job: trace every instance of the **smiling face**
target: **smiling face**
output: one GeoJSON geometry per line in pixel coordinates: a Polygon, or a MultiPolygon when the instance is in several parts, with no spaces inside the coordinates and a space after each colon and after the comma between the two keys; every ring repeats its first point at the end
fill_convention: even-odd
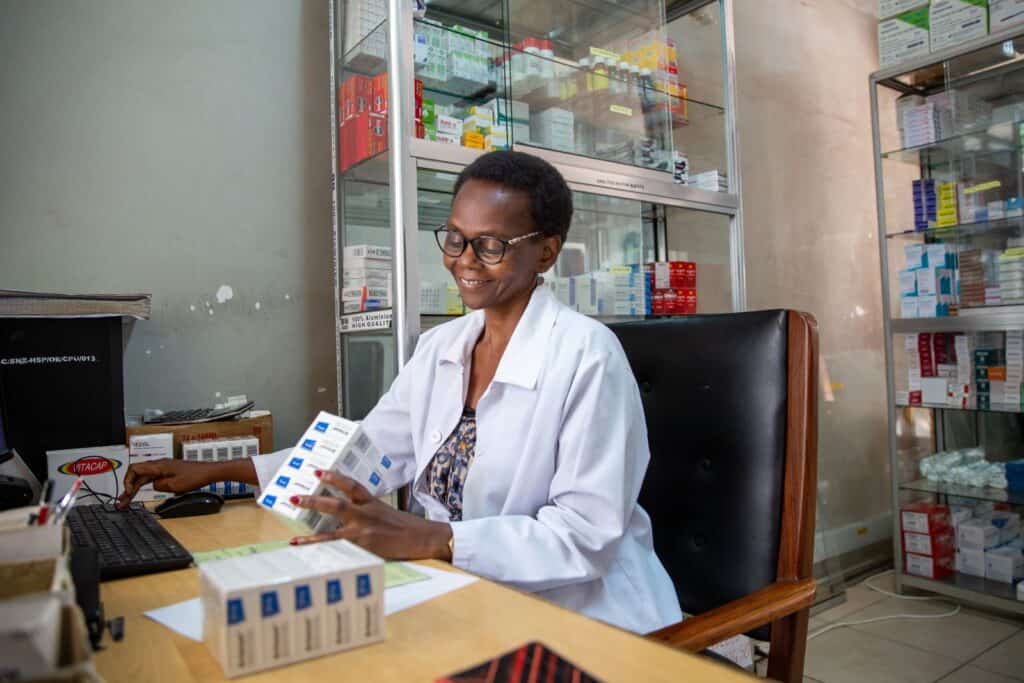
{"type": "MultiPolygon", "coordinates": [[[[466,306],[473,309],[498,309],[514,306],[529,298],[538,274],[545,272],[555,263],[560,247],[559,237],[540,236],[524,240],[506,248],[503,260],[492,266],[478,260],[472,246],[468,244],[462,255],[456,258],[444,255],[444,264],[453,276],[466,306]]],[[[529,199],[527,193],[507,189],[497,182],[470,179],[463,184],[453,202],[448,228],[463,235],[467,241],[483,235],[509,240],[528,234],[536,230],[530,214],[529,199]]]]}

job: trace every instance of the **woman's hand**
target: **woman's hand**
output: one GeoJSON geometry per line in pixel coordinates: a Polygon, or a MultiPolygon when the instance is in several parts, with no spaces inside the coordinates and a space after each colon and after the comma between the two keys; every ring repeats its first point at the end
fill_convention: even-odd
{"type": "Polygon", "coordinates": [[[249,458],[217,463],[208,463],[188,462],[177,459],[166,458],[143,463],[134,464],[129,467],[124,478],[124,490],[117,500],[117,507],[122,508],[128,505],[139,489],[146,484],[152,483],[156,491],[176,493],[183,493],[199,489],[211,483],[221,481],[236,481],[249,483],[254,485],[258,483],[254,465],[249,458]]]}
{"type": "Polygon", "coordinates": [[[292,538],[292,544],[304,544],[336,539],[347,539],[385,559],[402,560],[429,559],[451,560],[448,544],[452,534],[450,525],[440,522],[429,521],[414,515],[400,511],[375,498],[360,484],[348,477],[334,472],[318,471],[317,475],[323,483],[338,491],[341,496],[293,496],[290,501],[294,505],[336,517],[343,524],[335,532],[292,538]]]}

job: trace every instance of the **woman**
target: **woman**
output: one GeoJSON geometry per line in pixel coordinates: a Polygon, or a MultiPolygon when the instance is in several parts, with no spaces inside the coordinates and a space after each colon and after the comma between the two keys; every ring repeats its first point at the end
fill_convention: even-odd
{"type": "MultiPolygon", "coordinates": [[[[340,518],[343,526],[329,534],[293,539],[293,544],[345,537],[388,559],[441,559],[474,573],[536,593],[563,606],[636,632],[646,633],[682,620],[672,583],[653,550],[650,520],[636,502],[650,456],[638,387],[618,341],[606,327],[563,306],[539,278],[554,265],[567,234],[573,212],[571,192],[558,171],[542,159],[516,152],[493,152],[467,166],[457,180],[450,218],[436,233],[444,261],[472,313],[422,334],[413,357],[361,425],[378,448],[396,463],[384,488],[391,490],[410,483],[428,519],[395,510],[346,477],[332,472],[319,473],[323,481],[342,491],[345,497],[295,497],[292,503],[340,518]]],[[[221,479],[266,483],[282,460],[263,455],[255,460],[203,465],[170,460],[128,468],[122,504],[142,485],[152,481],[156,490],[184,492],[221,479]]]]}

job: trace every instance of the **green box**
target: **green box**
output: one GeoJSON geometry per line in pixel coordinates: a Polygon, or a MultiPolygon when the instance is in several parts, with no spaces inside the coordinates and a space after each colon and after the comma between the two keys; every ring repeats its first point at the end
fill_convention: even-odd
{"type": "Polygon", "coordinates": [[[990,395],[983,395],[979,394],[977,397],[977,410],[990,410],[990,395]]]}
{"type": "Polygon", "coordinates": [[[987,380],[978,380],[976,383],[976,393],[981,394],[990,394],[990,382],[987,380]]]}
{"type": "Polygon", "coordinates": [[[976,349],[974,352],[974,362],[976,366],[996,367],[1005,365],[1005,353],[1003,349],[995,348],[997,349],[976,349]]]}
{"type": "Polygon", "coordinates": [[[988,367],[975,367],[975,381],[988,381],[988,367]]]}
{"type": "Polygon", "coordinates": [[[421,120],[425,127],[432,124],[436,124],[435,103],[431,100],[427,99],[423,99],[421,109],[421,120]]]}

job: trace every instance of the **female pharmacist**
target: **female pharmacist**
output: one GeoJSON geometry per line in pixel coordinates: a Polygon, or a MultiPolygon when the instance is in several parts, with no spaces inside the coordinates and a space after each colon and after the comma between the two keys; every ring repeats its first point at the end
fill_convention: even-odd
{"type": "MultiPolygon", "coordinates": [[[[466,167],[458,178],[449,221],[437,230],[437,241],[466,305],[475,312],[423,333],[412,358],[361,425],[376,446],[394,462],[384,491],[412,483],[414,497],[426,509],[426,519],[391,508],[354,481],[334,472],[320,473],[321,480],[344,493],[342,498],[298,496],[291,503],[337,517],[343,524],[333,533],[293,539],[297,544],[344,537],[387,559],[441,559],[476,574],[534,592],[565,607],[636,632],[648,632],[678,622],[682,617],[672,582],[654,552],[650,519],[636,501],[650,459],[645,423],[638,387],[621,347],[611,330],[561,304],[539,276],[555,265],[573,214],[571,191],[556,169],[545,161],[518,152],[492,152],[466,167]]],[[[188,463],[169,459],[128,468],[122,505],[146,482],[161,491],[185,492],[215,481],[233,480],[265,485],[283,459],[272,455],[226,463],[188,463]]]]}

